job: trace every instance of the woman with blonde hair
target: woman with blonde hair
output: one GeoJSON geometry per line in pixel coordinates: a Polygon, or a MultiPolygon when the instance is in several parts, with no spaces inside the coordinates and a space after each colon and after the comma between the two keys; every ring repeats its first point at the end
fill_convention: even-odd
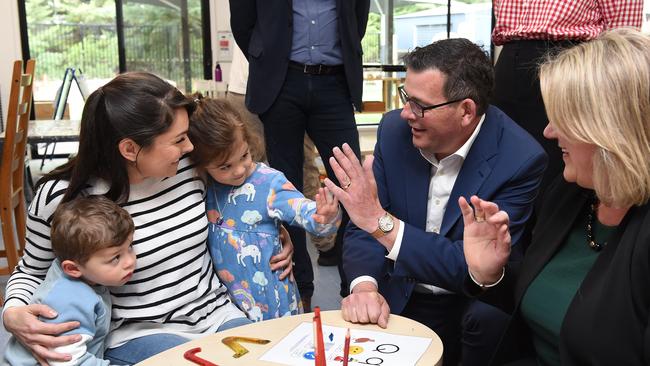
{"type": "Polygon", "coordinates": [[[491,363],[574,365],[650,365],[650,203],[650,38],[634,30],[621,29],[607,32],[595,40],[568,49],[541,65],[540,76],[542,94],[550,121],[544,132],[547,138],[557,140],[565,163],[564,172],[551,186],[533,233],[531,244],[522,262],[509,262],[510,242],[508,215],[495,204],[473,196],[470,205],[463,197],[459,201],[465,223],[464,248],[468,269],[465,291],[514,314],[491,363]]]}

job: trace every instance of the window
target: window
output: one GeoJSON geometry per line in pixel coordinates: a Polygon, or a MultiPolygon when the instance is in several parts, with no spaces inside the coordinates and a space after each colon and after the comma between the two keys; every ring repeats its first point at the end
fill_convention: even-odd
{"type": "MultiPolygon", "coordinates": [[[[193,81],[207,77],[211,74],[211,54],[209,38],[209,0],[18,0],[19,7],[24,6],[25,22],[22,33],[24,55],[37,60],[36,78],[34,86],[34,100],[46,103],[54,100],[66,69],[70,67],[82,72],[91,92],[122,71],[148,71],[163,77],[184,91],[191,91],[193,81]]],[[[83,100],[78,90],[73,88],[68,99],[69,113],[72,119],[80,119],[83,100]]]]}
{"type": "Polygon", "coordinates": [[[204,72],[203,67],[203,32],[201,14],[201,0],[162,1],[123,0],[124,26],[124,41],[126,61],[126,70],[148,71],[164,77],[175,82],[179,89],[186,91],[192,91],[192,80],[203,79],[204,72]]]}
{"type": "MultiPolygon", "coordinates": [[[[396,87],[403,82],[404,72],[387,70],[399,70],[399,67],[390,66],[403,64],[401,58],[407,52],[418,46],[424,46],[436,40],[459,37],[466,38],[482,46],[489,53],[491,48],[492,0],[376,0],[371,2],[369,18],[366,34],[362,42],[364,69],[364,88],[363,92],[364,110],[380,112],[401,107],[396,87]]],[[[358,116],[362,123],[367,119],[374,122],[378,121],[377,116],[366,117],[358,116]]]]}
{"type": "MultiPolygon", "coordinates": [[[[21,37],[28,40],[29,56],[37,60],[34,87],[35,112],[38,117],[51,118],[53,108],[50,103],[55,100],[57,90],[62,83],[66,68],[71,67],[82,70],[88,77],[89,88],[93,90],[104,83],[118,72],[117,35],[116,31],[115,4],[111,1],[68,1],[28,0],[24,2],[27,28],[27,37],[21,37]]],[[[83,107],[83,100],[78,89],[72,88],[69,99],[69,112],[78,118],[83,107]]]]}

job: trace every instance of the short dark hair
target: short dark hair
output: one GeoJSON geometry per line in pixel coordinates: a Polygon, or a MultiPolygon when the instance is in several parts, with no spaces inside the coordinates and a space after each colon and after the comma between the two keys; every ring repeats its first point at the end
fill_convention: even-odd
{"type": "Polygon", "coordinates": [[[249,146],[251,157],[255,160],[263,154],[264,148],[264,142],[255,134],[251,133],[240,112],[230,101],[223,99],[204,98],[199,94],[195,94],[196,108],[190,119],[188,135],[195,147],[190,156],[198,169],[203,171],[207,165],[213,162],[225,162],[236,147],[237,137],[241,135],[243,139],[249,146]]]}
{"type": "Polygon", "coordinates": [[[58,205],[53,217],[51,228],[51,240],[52,248],[59,261],[72,260],[82,265],[86,263],[94,253],[103,249],[121,246],[134,231],[134,224],[128,212],[109,199],[103,196],[79,196],[72,200],[58,205]]]}
{"type": "Polygon", "coordinates": [[[185,108],[190,116],[195,106],[191,99],[183,95],[178,89],[154,74],[143,72],[131,72],[119,75],[95,91],[88,97],[83,110],[80,129],[78,153],[69,162],[47,174],[38,182],[37,187],[48,180],[61,179],[68,180],[69,184],[62,201],[67,202],[82,192],[91,178],[99,178],[108,182],[109,189],[105,196],[117,202],[123,202],[128,198],[130,190],[126,161],[119,151],[118,144],[123,138],[130,138],[143,148],[150,146],[156,137],[166,132],[170,127],[175,117],[175,109],[185,108]]]}
{"type": "Polygon", "coordinates": [[[444,39],[423,47],[417,47],[402,58],[407,70],[421,72],[430,69],[435,69],[445,74],[446,80],[443,90],[444,96],[450,100],[465,98],[472,99],[477,105],[477,114],[482,115],[487,109],[492,92],[494,81],[494,70],[490,59],[485,51],[477,45],[466,39],[460,38],[444,39]]]}

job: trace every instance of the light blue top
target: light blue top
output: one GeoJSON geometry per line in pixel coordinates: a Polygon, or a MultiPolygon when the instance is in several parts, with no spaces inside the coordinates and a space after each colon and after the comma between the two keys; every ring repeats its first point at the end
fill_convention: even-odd
{"type": "MultiPolygon", "coordinates": [[[[109,331],[111,303],[109,291],[103,286],[90,286],[83,281],[71,278],[64,274],[59,261],[55,260],[51,265],[44,281],[36,290],[31,303],[47,305],[58,312],[58,316],[53,319],[40,318],[43,322],[56,323],[71,321],[81,322],[79,327],[63,334],[81,334],[86,348],[84,352],[81,343],[74,349],[82,349],[80,353],[73,355],[73,360],[69,363],[60,363],[60,365],[68,364],[73,365],[109,365],[109,361],[103,360],[104,352],[104,341],[109,331]]],[[[31,366],[38,364],[30,352],[20,344],[16,338],[12,336],[9,341],[1,364],[16,366],[20,365],[31,366]]]]}
{"type": "Polygon", "coordinates": [[[293,0],[293,30],[292,47],[290,59],[303,64],[316,65],[320,64],[329,65],[342,65],[343,61],[338,26],[338,16],[336,6],[336,0],[293,0]]]}
{"type": "Polygon", "coordinates": [[[335,232],[340,224],[341,212],[333,222],[326,224],[317,224],[311,216],[317,211],[315,202],[304,197],[285,177],[282,173],[258,162],[256,168],[241,186],[236,187],[220,184],[212,180],[208,182],[206,204],[209,225],[208,240],[209,249],[218,275],[227,288],[234,302],[254,321],[266,320],[288,315],[294,315],[301,312],[298,290],[295,281],[287,278],[279,280],[280,271],[272,272],[269,263],[271,257],[281,252],[281,243],[279,239],[279,226],[281,222],[300,227],[316,235],[328,235],[335,232]]]}

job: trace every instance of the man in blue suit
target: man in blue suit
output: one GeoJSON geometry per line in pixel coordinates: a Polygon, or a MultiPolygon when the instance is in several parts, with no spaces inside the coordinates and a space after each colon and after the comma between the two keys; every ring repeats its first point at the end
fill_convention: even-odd
{"type": "Polygon", "coordinates": [[[390,313],[403,315],[425,324],[437,332],[444,344],[444,365],[457,365],[462,350],[463,366],[486,363],[498,339],[507,316],[486,304],[462,298],[461,286],[467,272],[463,251],[463,224],[458,202],[460,196],[469,197],[475,194],[497,203],[510,216],[512,241],[515,245],[522,235],[546,165],[546,154],[536,141],[501,111],[488,104],[493,85],[493,69],[489,59],[482,49],[465,39],[447,39],[413,50],[403,58],[407,69],[405,84],[399,90],[405,109],[387,113],[379,126],[374,156],[367,158],[363,168],[347,145],[335,150],[331,163],[342,188],[326,183],[347,209],[352,222],[345,236],[343,262],[353,292],[342,301],[342,316],[351,322],[376,323],[385,327],[390,313]]]}

